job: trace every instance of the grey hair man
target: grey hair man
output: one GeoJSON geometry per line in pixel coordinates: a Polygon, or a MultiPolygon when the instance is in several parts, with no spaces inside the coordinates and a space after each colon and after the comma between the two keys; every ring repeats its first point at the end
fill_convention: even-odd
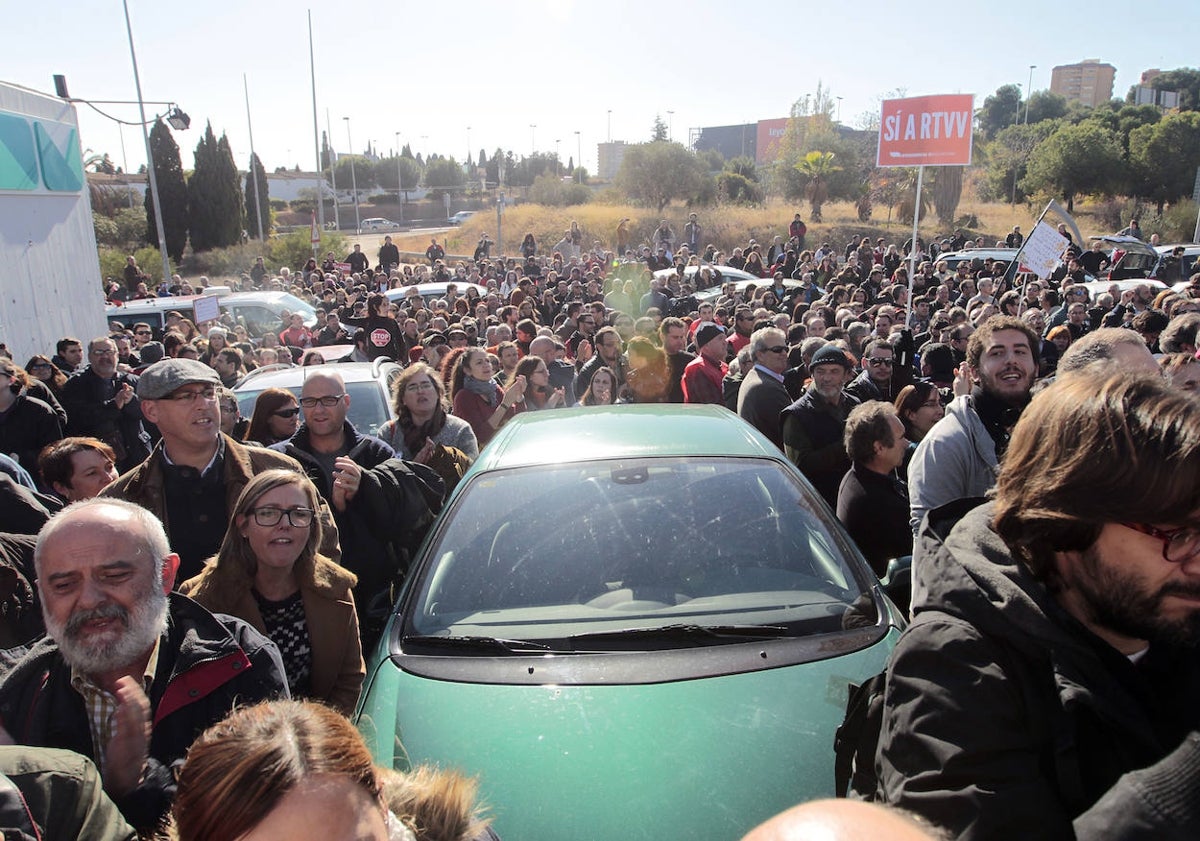
{"type": "Polygon", "coordinates": [[[782,451],[783,441],[781,414],[792,401],[784,385],[784,374],[788,366],[788,345],[783,331],[773,327],[764,327],[752,333],[748,349],[753,361],[752,367],[743,370],[742,382],[737,396],[737,414],[764,434],[782,451]]]}

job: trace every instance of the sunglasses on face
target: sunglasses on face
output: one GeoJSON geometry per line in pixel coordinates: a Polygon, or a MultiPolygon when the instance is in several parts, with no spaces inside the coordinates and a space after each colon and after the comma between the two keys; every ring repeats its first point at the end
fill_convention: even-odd
{"type": "Polygon", "coordinates": [[[297,405],[293,407],[273,412],[273,415],[282,418],[290,418],[295,417],[299,414],[300,409],[297,405]]]}

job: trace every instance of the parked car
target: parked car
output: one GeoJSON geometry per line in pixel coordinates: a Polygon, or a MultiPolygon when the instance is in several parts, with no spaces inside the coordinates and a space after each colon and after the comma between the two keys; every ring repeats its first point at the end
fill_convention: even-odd
{"type": "Polygon", "coordinates": [[[452,225],[460,225],[466,221],[475,214],[475,211],[459,211],[451,216],[448,222],[452,225]]]}
{"type": "Polygon", "coordinates": [[[502,428],[457,486],[419,551],[379,648],[371,658],[357,721],[378,763],[402,769],[429,762],[477,776],[500,837],[536,841],[611,839],[732,839],[789,805],[834,793],[833,734],[844,715],[848,687],[882,671],[903,621],[827,506],[778,448],[734,414],[715,406],[630,405],[524,413],[502,428]]]}
{"type": "MultiPolygon", "coordinates": [[[[447,287],[451,284],[444,282],[431,282],[399,287],[388,290],[384,293],[390,303],[398,303],[403,301],[409,289],[416,288],[418,292],[427,305],[438,299],[445,298],[447,287]]],[[[473,288],[482,297],[486,296],[489,291],[486,286],[460,281],[452,281],[457,287],[460,295],[465,295],[468,288],[473,288]]]]}
{"type": "Polygon", "coordinates": [[[1111,265],[1108,269],[1102,272],[1098,280],[1108,279],[1113,280],[1140,279],[1149,277],[1158,264],[1160,255],[1153,247],[1136,237],[1115,235],[1093,237],[1092,241],[1100,241],[1102,250],[1109,258],[1111,265]]]}
{"type": "Polygon", "coordinates": [[[275,291],[231,292],[228,287],[215,287],[206,295],[182,296],[134,300],[121,304],[107,304],[105,310],[107,321],[128,328],[139,322],[149,323],[157,339],[161,339],[167,312],[177,311],[190,320],[196,321],[195,310],[196,300],[216,295],[220,312],[229,319],[246,327],[250,336],[257,338],[268,332],[278,333],[284,326],[284,312],[303,314],[305,325],[311,329],[316,327],[316,311],[311,305],[290,293],[275,291]]]}
{"type": "MultiPolygon", "coordinates": [[[[978,248],[940,253],[933,261],[935,264],[945,260],[950,271],[955,271],[961,262],[972,262],[974,271],[983,268],[984,262],[988,258],[1008,264],[1016,257],[1018,249],[1014,248],[978,248]]],[[[907,259],[904,265],[908,265],[907,259]]]]}
{"type": "Polygon", "coordinates": [[[400,225],[397,223],[382,217],[372,217],[361,221],[360,230],[364,232],[371,231],[395,231],[400,229],[400,225]]]}
{"type": "Polygon", "coordinates": [[[1192,274],[1200,271],[1200,265],[1196,264],[1200,256],[1200,244],[1194,243],[1176,243],[1172,244],[1156,246],[1156,250],[1159,255],[1159,259],[1151,276],[1157,278],[1162,267],[1164,258],[1168,257],[1178,247],[1184,248],[1184,253],[1181,265],[1181,278],[1172,288],[1179,288],[1180,284],[1186,287],[1192,274]]]}
{"type": "Polygon", "coordinates": [[[1129,278],[1121,280],[1104,279],[1086,282],[1080,285],[1087,289],[1091,302],[1095,303],[1100,295],[1104,293],[1113,293],[1114,303],[1119,301],[1120,293],[1144,285],[1150,287],[1155,295],[1167,287],[1162,282],[1149,278],[1129,278]]]}
{"type": "MultiPolygon", "coordinates": [[[[719,272],[720,278],[716,285],[707,289],[719,291],[721,283],[733,281],[756,281],[760,283],[770,283],[770,278],[760,278],[748,272],[725,265],[711,265],[705,266],[688,266],[683,270],[686,281],[694,283],[694,279],[700,269],[707,267],[714,270],[714,275],[719,272]]],[[[669,277],[676,274],[676,270],[671,268],[654,271],[654,277],[669,277]]],[[[697,289],[698,295],[705,290],[697,289]]]]}
{"type": "Polygon", "coordinates": [[[391,396],[392,387],[402,370],[401,366],[385,358],[380,358],[368,363],[332,363],[304,367],[274,365],[252,371],[240,380],[234,388],[241,412],[245,417],[252,417],[256,397],[267,388],[284,388],[299,396],[305,379],[315,373],[335,372],[343,377],[351,399],[347,417],[361,433],[375,435],[385,422],[394,418],[391,396]]]}

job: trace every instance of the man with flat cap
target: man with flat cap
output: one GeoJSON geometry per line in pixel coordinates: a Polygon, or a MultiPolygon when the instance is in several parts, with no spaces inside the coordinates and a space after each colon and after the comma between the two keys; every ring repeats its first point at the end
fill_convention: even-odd
{"type": "MultiPolygon", "coordinates": [[[[282,453],[243,445],[220,432],[220,411],[216,393],[221,383],[214,369],[195,360],[172,358],[153,364],[141,375],[136,388],[144,416],[158,427],[162,438],[147,459],[116,479],[101,495],[126,499],[152,511],[164,523],[173,551],[180,556],[179,582],[199,573],[205,560],[218,551],[237,499],[249,478],[266,469],[288,469],[302,472],[299,463],[282,453]]],[[[320,552],[335,559],[339,557],[337,531],[327,506],[322,506],[323,525],[333,533],[324,540],[320,552]]]]}

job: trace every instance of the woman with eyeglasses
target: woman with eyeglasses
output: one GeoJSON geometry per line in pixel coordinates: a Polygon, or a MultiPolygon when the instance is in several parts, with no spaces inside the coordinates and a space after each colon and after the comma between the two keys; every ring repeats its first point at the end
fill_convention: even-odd
{"type": "Polygon", "coordinates": [[[292,697],[322,701],[347,716],[353,713],[366,675],[352,590],[357,581],[355,575],[317,552],[322,536],[317,489],[307,477],[294,470],[267,470],[251,479],[240,494],[222,545],[200,574],[181,584],[180,591],[211,611],[241,618],[271,639],[280,651],[292,697]]]}
{"type": "Polygon", "coordinates": [[[396,380],[392,396],[396,419],[385,423],[380,429],[378,436],[391,446],[399,458],[427,464],[437,445],[457,448],[472,460],[478,456],[478,442],[470,425],[462,419],[449,414],[444,385],[436,372],[424,363],[417,363],[406,368],[396,380]]]}
{"type": "Polygon", "coordinates": [[[268,388],[258,395],[245,440],[267,446],[290,439],[300,426],[300,409],[296,396],[286,389],[268,388]]]}
{"type": "Polygon", "coordinates": [[[903,463],[899,471],[901,478],[907,478],[908,465],[917,446],[933,426],[945,416],[945,410],[940,391],[934,383],[927,381],[917,381],[901,389],[894,402],[897,415],[904,425],[905,437],[909,442],[903,463]]]}

